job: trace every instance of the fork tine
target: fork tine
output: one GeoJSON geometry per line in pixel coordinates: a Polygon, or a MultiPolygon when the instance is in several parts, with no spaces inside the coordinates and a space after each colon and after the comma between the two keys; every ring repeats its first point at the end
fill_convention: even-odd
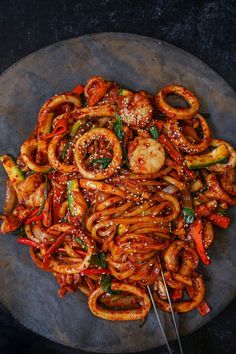
{"type": "Polygon", "coordinates": [[[173,354],[171,349],[166,335],[164,329],[160,320],[159,314],[158,314],[155,302],[154,301],[151,291],[149,286],[147,284],[147,289],[150,297],[155,314],[160,328],[165,341],[165,343],[167,347],[170,354],[173,354]]]}
{"type": "Polygon", "coordinates": [[[182,345],[180,337],[176,320],[172,305],[172,304],[169,293],[166,282],[163,271],[159,256],[158,255],[158,259],[159,261],[161,274],[165,289],[166,293],[170,308],[172,319],[173,323],[177,338],[179,346],[180,352],[182,354],[184,354],[183,351],[182,345]]]}

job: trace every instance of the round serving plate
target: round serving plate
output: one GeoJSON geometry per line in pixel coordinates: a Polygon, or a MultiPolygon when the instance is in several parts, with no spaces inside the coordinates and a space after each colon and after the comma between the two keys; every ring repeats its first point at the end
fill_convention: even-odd
{"type": "MultiPolygon", "coordinates": [[[[19,61],[0,76],[0,154],[7,153],[17,156],[21,144],[30,133],[36,124],[37,112],[45,101],[54,94],[69,90],[79,83],[85,83],[92,75],[100,75],[109,80],[117,81],[121,86],[135,90],[146,90],[154,94],[165,85],[174,83],[183,85],[197,94],[201,104],[200,110],[211,114],[209,122],[215,136],[225,139],[236,145],[235,123],[236,119],[236,94],[221,77],[198,59],[186,52],[164,42],[154,39],[131,34],[115,33],[101,33],[88,35],[60,42],[40,50],[19,61]]],[[[53,277],[37,268],[32,262],[27,248],[16,243],[15,235],[0,236],[0,301],[21,324],[35,332],[56,342],[75,348],[96,352],[137,352],[163,345],[163,339],[152,310],[144,326],[139,328],[139,322],[111,322],[94,317],[88,309],[86,297],[78,292],[61,299],[57,295],[58,285],[53,277]]],[[[206,298],[213,310],[207,317],[201,317],[196,309],[188,314],[177,315],[181,334],[187,334],[204,325],[220,312],[234,298],[236,291],[236,239],[234,233],[236,226],[236,208],[230,212],[233,216],[230,228],[226,232],[216,228],[215,242],[209,253],[213,261],[210,266],[202,268],[207,289],[206,298]]],[[[169,314],[159,312],[169,339],[175,338],[169,314]]],[[[1,184],[0,195],[2,206],[4,200],[6,175],[2,168],[0,178],[1,184]]]]}

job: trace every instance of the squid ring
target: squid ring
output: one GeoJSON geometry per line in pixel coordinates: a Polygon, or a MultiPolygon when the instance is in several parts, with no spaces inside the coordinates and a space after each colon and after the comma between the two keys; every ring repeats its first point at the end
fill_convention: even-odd
{"type": "MultiPolygon", "coordinates": [[[[177,312],[188,312],[192,310],[198,306],[204,299],[205,293],[205,286],[202,278],[200,274],[196,274],[195,278],[192,278],[193,286],[194,284],[195,293],[191,300],[188,300],[175,303],[173,301],[172,304],[173,310],[177,312]]],[[[170,307],[169,303],[163,300],[158,296],[156,292],[153,293],[154,299],[157,304],[163,311],[170,312],[170,307]]]]}
{"type": "Polygon", "coordinates": [[[174,120],[168,119],[165,125],[166,131],[167,129],[167,134],[168,136],[180,150],[187,153],[191,155],[201,152],[202,152],[208,148],[210,143],[211,135],[209,127],[204,117],[199,114],[198,114],[194,117],[198,119],[202,129],[203,133],[203,138],[200,144],[194,144],[189,141],[184,135],[179,128],[178,123],[178,121],[174,120]]]}
{"type": "Polygon", "coordinates": [[[167,116],[167,117],[172,118],[179,120],[189,119],[193,117],[197,112],[199,108],[199,102],[196,96],[190,91],[184,87],[183,86],[175,85],[168,85],[163,88],[155,97],[155,99],[157,106],[161,112],[167,116]],[[166,100],[165,99],[168,94],[174,94],[180,96],[188,103],[190,107],[186,108],[175,108],[168,104],[166,100]]]}
{"type": "Polygon", "coordinates": [[[60,141],[64,136],[65,135],[61,134],[56,136],[50,141],[50,143],[48,147],[48,159],[53,168],[58,171],[64,173],[72,173],[78,171],[76,166],[74,165],[69,165],[59,161],[58,157],[57,156],[57,149],[60,141]]]}
{"type": "Polygon", "coordinates": [[[107,129],[103,128],[95,128],[86,133],[80,137],[78,139],[75,144],[75,150],[74,154],[75,162],[80,173],[84,177],[89,179],[98,180],[102,180],[111,176],[115,173],[117,169],[120,165],[122,160],[122,151],[120,143],[118,139],[114,133],[107,129]],[[99,171],[91,171],[87,170],[83,164],[83,159],[86,146],[93,140],[97,139],[100,137],[105,138],[113,147],[113,154],[112,161],[106,169],[99,171]]]}
{"type": "Polygon", "coordinates": [[[21,147],[21,155],[23,160],[29,169],[30,169],[36,172],[43,173],[47,173],[51,168],[52,167],[48,164],[44,165],[37,164],[37,163],[33,161],[33,153],[38,147],[38,143],[37,139],[32,139],[24,142],[21,147]]]}
{"type": "Polygon", "coordinates": [[[91,311],[94,315],[100,318],[108,320],[117,321],[123,321],[138,320],[146,317],[150,309],[151,305],[149,297],[145,291],[135,286],[121,283],[113,282],[111,285],[111,289],[114,291],[123,291],[128,292],[137,296],[141,298],[140,307],[136,309],[125,310],[121,310],[117,311],[105,309],[98,305],[98,300],[101,295],[105,292],[100,286],[96,288],[90,295],[88,299],[88,304],[91,311]]]}
{"type": "Polygon", "coordinates": [[[192,267],[193,269],[197,267],[198,263],[198,256],[196,252],[191,247],[187,245],[185,241],[177,241],[179,240],[175,241],[169,246],[165,252],[164,257],[165,267],[166,265],[167,270],[175,272],[178,272],[179,267],[178,260],[179,255],[182,250],[189,252],[191,252],[192,257],[192,267]]]}
{"type": "Polygon", "coordinates": [[[43,137],[43,135],[49,133],[51,126],[53,118],[53,113],[52,115],[53,110],[61,104],[65,103],[69,103],[74,104],[74,106],[78,108],[81,107],[81,102],[80,98],[76,95],[71,93],[66,93],[64,94],[56,95],[51,98],[48,100],[46,102],[42,107],[39,113],[38,118],[38,138],[43,137]]]}

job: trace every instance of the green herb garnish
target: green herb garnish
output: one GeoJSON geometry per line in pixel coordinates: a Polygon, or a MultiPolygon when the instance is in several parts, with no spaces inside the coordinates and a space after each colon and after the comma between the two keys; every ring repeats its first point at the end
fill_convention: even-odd
{"type": "Polygon", "coordinates": [[[184,208],[183,210],[184,220],[185,224],[192,224],[194,220],[194,210],[190,208],[184,208]]]}
{"type": "Polygon", "coordinates": [[[114,291],[111,289],[111,285],[112,279],[110,275],[103,274],[101,278],[100,287],[101,285],[102,290],[108,293],[114,295],[114,294],[118,294],[121,292],[119,291],[114,291]]]}
{"type": "Polygon", "coordinates": [[[100,168],[102,169],[106,169],[108,167],[112,160],[110,159],[112,158],[108,158],[104,157],[99,159],[94,159],[92,162],[92,164],[98,163],[100,164],[100,168]]]}
{"type": "Polygon", "coordinates": [[[153,126],[149,128],[149,130],[151,134],[153,139],[157,139],[159,137],[159,133],[157,127],[155,126],[153,126]]]}
{"type": "Polygon", "coordinates": [[[116,121],[113,126],[114,128],[115,133],[121,142],[122,141],[123,141],[124,136],[124,132],[122,130],[122,122],[121,118],[118,114],[117,112],[116,115],[116,121]]]}
{"type": "Polygon", "coordinates": [[[77,237],[74,239],[74,240],[81,245],[81,246],[84,250],[88,250],[88,248],[86,244],[81,238],[77,237]]]}
{"type": "Polygon", "coordinates": [[[107,268],[106,255],[102,252],[100,253],[96,253],[91,256],[90,261],[89,260],[90,265],[95,265],[99,267],[106,268],[107,268]]]}

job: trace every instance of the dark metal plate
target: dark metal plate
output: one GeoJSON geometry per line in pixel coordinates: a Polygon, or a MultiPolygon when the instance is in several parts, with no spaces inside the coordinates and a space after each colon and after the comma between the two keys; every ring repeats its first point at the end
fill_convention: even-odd
{"type": "MultiPolygon", "coordinates": [[[[79,83],[84,83],[91,75],[101,75],[108,79],[117,81],[125,87],[135,90],[143,89],[155,93],[164,85],[174,83],[185,85],[196,93],[201,103],[201,111],[212,113],[209,123],[218,137],[225,138],[236,145],[236,95],[223,79],[199,60],[188,53],[166,43],[154,39],[130,34],[105,33],[88,35],[58,43],[33,53],[14,65],[0,77],[0,152],[16,155],[22,142],[35,126],[38,111],[46,99],[54,94],[69,90],[79,83]]],[[[135,352],[156,347],[164,343],[152,311],[144,327],[140,329],[137,322],[124,322],[114,323],[95,318],[88,309],[86,298],[81,294],[67,295],[63,300],[57,297],[58,286],[52,276],[36,268],[29,257],[27,248],[16,244],[14,236],[0,236],[0,300],[21,323],[35,332],[52,340],[72,347],[94,352],[135,352]]],[[[234,298],[236,291],[236,240],[235,236],[236,222],[236,210],[234,210],[234,219],[228,231],[217,230],[216,240],[210,252],[213,262],[210,267],[205,267],[204,271],[207,287],[207,299],[213,310],[211,314],[204,318],[195,311],[178,317],[182,334],[187,334],[202,326],[213,318],[234,298]]],[[[162,319],[169,337],[174,337],[168,314],[161,314],[162,319]]],[[[0,196],[3,203],[5,191],[5,174],[1,168],[1,185],[0,196]]]]}

